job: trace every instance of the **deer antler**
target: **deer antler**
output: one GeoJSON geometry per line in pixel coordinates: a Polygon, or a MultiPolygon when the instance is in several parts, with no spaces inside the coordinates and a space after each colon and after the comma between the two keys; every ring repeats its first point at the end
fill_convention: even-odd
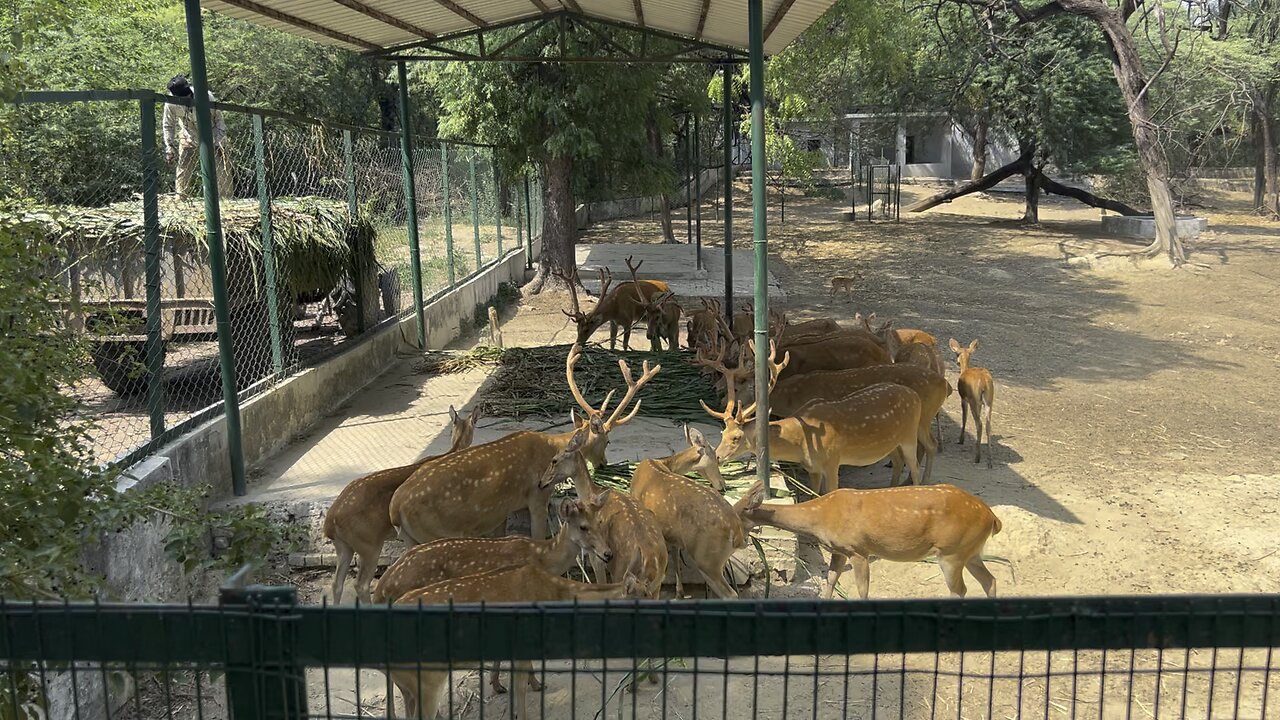
{"type": "Polygon", "coordinates": [[[581,312],[579,301],[576,291],[576,287],[578,278],[576,266],[575,266],[572,279],[563,272],[559,270],[553,270],[551,274],[565,282],[570,292],[571,296],[572,311],[567,311],[562,309],[562,312],[576,322],[585,317],[585,314],[581,312]]]}
{"type": "Polygon", "coordinates": [[[581,346],[575,344],[571,349],[566,359],[566,379],[571,393],[574,399],[585,414],[589,422],[599,422],[615,390],[610,390],[606,395],[599,409],[593,408],[585,399],[576,383],[574,372],[576,365],[582,354],[581,346]]]}
{"type": "Polygon", "coordinates": [[[699,402],[703,409],[712,417],[718,420],[724,421],[733,416],[736,399],[736,388],[734,382],[728,380],[726,391],[726,401],[725,410],[721,412],[716,411],[709,407],[703,400],[699,399],[699,402]]]}
{"type": "Polygon", "coordinates": [[[599,270],[601,281],[601,287],[599,297],[603,300],[607,294],[609,288],[612,282],[612,275],[608,268],[602,266],[599,270]]]}
{"type": "MultiPolygon", "coordinates": [[[[774,342],[770,340],[770,350],[767,360],[769,375],[768,389],[771,393],[782,371],[790,363],[790,352],[786,352],[781,363],[775,362],[777,348],[774,342]]],[[[755,412],[758,403],[754,402],[748,406],[738,410],[739,422],[746,422],[755,412]]],[[[748,341],[748,346],[751,355],[754,355],[754,341],[748,341]]]]}
{"type": "Polygon", "coordinates": [[[619,359],[619,368],[628,387],[622,399],[605,424],[605,430],[609,431],[632,420],[640,409],[641,401],[637,400],[630,413],[625,416],[620,415],[634,398],[639,389],[649,382],[661,370],[661,365],[656,365],[651,369],[647,360],[642,363],[642,374],[638,380],[633,381],[630,369],[625,360],[619,359]]]}
{"type": "Polygon", "coordinates": [[[644,260],[634,264],[632,262],[632,256],[627,256],[625,259],[626,264],[634,280],[640,267],[643,265],[644,260]]]}

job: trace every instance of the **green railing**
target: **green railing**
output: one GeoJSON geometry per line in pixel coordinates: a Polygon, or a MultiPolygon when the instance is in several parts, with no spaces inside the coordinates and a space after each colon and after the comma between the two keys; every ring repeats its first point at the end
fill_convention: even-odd
{"type": "MultiPolygon", "coordinates": [[[[490,696],[480,678],[463,674],[479,661],[491,668],[527,659],[545,688],[528,700],[530,718],[733,718],[1228,717],[1261,718],[1280,714],[1280,675],[1273,649],[1280,645],[1280,596],[1176,596],[870,601],[763,600],[478,606],[321,607],[296,604],[293,587],[225,590],[219,606],[0,603],[0,717],[147,717],[316,718],[380,717],[387,713],[385,669],[428,670],[454,666],[453,686],[439,704],[445,717],[509,717],[509,696],[490,696]]],[[[526,678],[504,671],[508,685],[526,678]]]]}
{"type": "MultiPolygon", "coordinates": [[[[424,337],[423,306],[518,249],[532,246],[541,201],[536,179],[502,177],[491,146],[312,119],[272,110],[219,102],[212,105],[225,126],[218,167],[223,233],[228,251],[223,288],[227,300],[237,403],[353,343],[385,324],[417,315],[417,341],[424,337]]],[[[28,92],[1,108],[11,132],[0,146],[0,192],[71,218],[49,237],[65,246],[66,266],[56,270],[66,279],[71,303],[93,336],[93,365],[76,391],[96,421],[91,448],[100,463],[128,466],[197,424],[224,412],[225,367],[220,370],[214,309],[220,277],[210,272],[197,163],[185,199],[175,192],[182,152],[168,158],[162,132],[165,109],[179,100],[146,90],[28,92]]]]}

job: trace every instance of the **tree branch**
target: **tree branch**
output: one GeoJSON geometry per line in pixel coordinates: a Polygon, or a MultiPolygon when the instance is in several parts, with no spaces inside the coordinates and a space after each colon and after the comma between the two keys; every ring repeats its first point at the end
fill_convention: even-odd
{"type": "Polygon", "coordinates": [[[1041,173],[1038,177],[1040,187],[1047,193],[1073,198],[1089,206],[1106,209],[1126,216],[1149,215],[1149,212],[1141,211],[1119,201],[1098,196],[1085,190],[1064,185],[1053,180],[1041,173]]]}
{"type": "Polygon", "coordinates": [[[923,199],[906,208],[904,212],[921,212],[969,194],[989,189],[1010,176],[1023,172],[1027,168],[1034,153],[1034,149],[1028,149],[1016,160],[992,172],[977,180],[968,182],[954,188],[923,199]]]}

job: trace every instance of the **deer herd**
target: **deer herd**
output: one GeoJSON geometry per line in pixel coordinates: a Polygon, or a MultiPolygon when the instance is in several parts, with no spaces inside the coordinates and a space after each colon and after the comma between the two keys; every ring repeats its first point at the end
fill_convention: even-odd
{"type": "MultiPolygon", "coordinates": [[[[464,417],[451,407],[452,441],[449,452],[359,478],[345,487],[326,514],[323,531],[339,552],[331,596],[340,603],[352,556],[359,558],[355,589],[359,600],[397,604],[658,598],[670,564],[687,561],[718,599],[738,597],[726,574],[731,555],[745,547],[752,528],[773,525],[815,542],[831,554],[822,597],[831,598],[843,571],[852,569],[859,598],[868,597],[870,560],[917,561],[936,555],[947,587],[955,597],[965,595],[964,569],[993,597],[997,582],[981,560],[985,542],[1001,530],[1001,522],[981,499],[953,485],[928,484],[942,437],[937,418],[952,389],[937,341],[931,334],[856,314],[851,327],[827,318],[794,323],[771,313],[767,359],[769,418],[756,414],[752,308],[744,307],[727,319],[719,302],[706,300],[686,315],[666,282],[640,279],[629,257],[630,280],[615,285],[602,269],[599,301],[585,313],[574,291],[566,314],[577,327],[577,340],[565,359],[565,388],[578,408],[570,413],[572,428],[562,433],[518,431],[486,444],[472,445],[477,413],[464,417]],[[607,323],[612,350],[621,329],[623,347],[629,349],[632,328],[644,322],[652,350],[678,349],[681,317],[692,362],[714,376],[724,407],[702,407],[724,427],[718,445],[686,425],[687,448],[668,457],[640,459],[628,493],[595,484],[590,470],[605,465],[610,435],[635,418],[643,402],[637,395],[662,369],[645,361],[636,377],[626,360],[617,361],[621,383],[596,406],[587,402],[574,377],[584,344],[607,323]],[[734,504],[725,498],[721,464],[755,452],[766,422],[770,459],[798,464],[809,474],[812,498],[793,504],[766,503],[766,488],[758,481],[734,504]],[[889,488],[864,490],[838,488],[842,466],[875,466],[887,459],[893,463],[889,488]],[[372,584],[385,542],[397,536],[409,548],[372,584]],[[520,509],[530,513],[530,536],[505,536],[507,517],[520,509]],[[586,557],[594,582],[581,582],[563,577],[586,557]],[[572,487],[573,495],[551,502],[560,487],[572,487]],[[551,534],[551,507],[560,527],[551,534]]],[[[981,460],[985,427],[987,466],[991,467],[991,417],[995,386],[990,372],[971,363],[979,341],[949,340],[961,370],[956,383],[962,410],[961,444],[970,414],[976,431],[974,462],[981,460]]],[[[420,666],[389,672],[411,717],[434,719],[450,668],[420,666]]],[[[531,674],[528,683],[514,682],[513,716],[524,717],[528,690],[539,686],[531,674]]],[[[685,597],[676,571],[676,598],[685,597]]],[[[578,278],[561,276],[572,291],[578,278]]],[[[492,687],[503,693],[495,671],[492,687]]]]}

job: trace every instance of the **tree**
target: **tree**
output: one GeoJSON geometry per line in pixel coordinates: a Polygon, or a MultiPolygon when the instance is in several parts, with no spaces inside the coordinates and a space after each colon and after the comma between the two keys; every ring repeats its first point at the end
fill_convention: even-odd
{"type": "MultiPolygon", "coordinates": [[[[527,292],[537,293],[559,273],[569,276],[575,270],[574,247],[576,236],[574,171],[613,155],[636,158],[650,156],[645,123],[653,107],[661,70],[651,65],[622,66],[588,63],[548,63],[543,64],[521,63],[434,63],[419,75],[438,100],[442,135],[497,145],[502,166],[510,174],[531,167],[541,175],[543,209],[542,246],[536,275],[527,292]]],[[[511,52],[542,57],[554,51],[560,39],[550,26],[519,40],[511,52]]],[[[597,37],[573,33],[569,41],[569,50],[590,55],[603,49],[597,37]]],[[[519,29],[507,31],[514,38],[519,29]]]]}

